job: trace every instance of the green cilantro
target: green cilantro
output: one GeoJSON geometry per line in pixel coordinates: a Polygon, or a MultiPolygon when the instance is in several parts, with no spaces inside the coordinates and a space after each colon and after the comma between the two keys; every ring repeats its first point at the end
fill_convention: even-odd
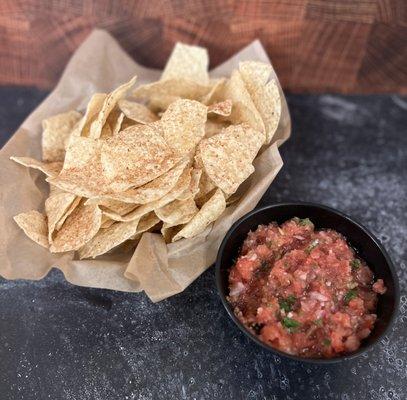
{"type": "Polygon", "coordinates": [[[332,345],[331,344],[331,340],[327,338],[323,339],[323,345],[328,346],[332,345]]]}
{"type": "Polygon", "coordinates": [[[317,247],[319,243],[319,241],[320,240],[316,239],[312,241],[305,250],[306,253],[308,254],[312,253],[310,252],[317,247]]]}
{"type": "Polygon", "coordinates": [[[359,269],[361,265],[361,261],[358,259],[353,259],[350,264],[351,266],[352,271],[355,271],[359,269]]]}
{"type": "Polygon", "coordinates": [[[314,322],[314,324],[320,327],[323,326],[323,318],[319,318],[318,320],[317,318],[314,322]]]}
{"type": "Polygon", "coordinates": [[[279,303],[280,309],[285,311],[287,313],[291,311],[293,306],[294,305],[296,301],[296,297],[292,295],[291,295],[284,299],[279,299],[279,303]]]}
{"type": "Polygon", "coordinates": [[[308,218],[304,218],[306,219],[300,219],[299,221],[299,225],[304,226],[314,226],[310,219],[308,218]]]}
{"type": "Polygon", "coordinates": [[[357,297],[357,289],[355,288],[350,290],[345,294],[344,299],[344,303],[347,304],[353,299],[357,297]]]}
{"type": "Polygon", "coordinates": [[[300,323],[292,318],[286,317],[282,319],[282,325],[291,333],[297,329],[300,325],[300,323]]]}

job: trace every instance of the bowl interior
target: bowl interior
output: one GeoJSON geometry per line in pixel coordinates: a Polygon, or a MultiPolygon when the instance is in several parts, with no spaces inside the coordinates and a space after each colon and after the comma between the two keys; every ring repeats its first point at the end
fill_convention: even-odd
{"type": "Polygon", "coordinates": [[[217,270],[217,281],[220,294],[227,310],[237,324],[253,339],[258,340],[246,330],[234,316],[231,308],[224,297],[228,295],[228,273],[233,260],[237,258],[239,250],[249,231],[256,229],[259,224],[267,224],[274,221],[280,224],[293,217],[310,218],[316,229],[330,228],[342,233],[360,257],[365,260],[374,273],[375,279],[382,278],[388,291],[379,297],[377,308],[377,320],[373,331],[367,338],[363,340],[360,348],[356,351],[347,355],[357,354],[362,352],[373,344],[385,331],[392,321],[397,307],[398,291],[397,280],[389,257],[376,238],[363,227],[343,214],[327,207],[311,204],[280,204],[253,211],[235,223],[225,237],[219,250],[216,266],[217,270]]]}

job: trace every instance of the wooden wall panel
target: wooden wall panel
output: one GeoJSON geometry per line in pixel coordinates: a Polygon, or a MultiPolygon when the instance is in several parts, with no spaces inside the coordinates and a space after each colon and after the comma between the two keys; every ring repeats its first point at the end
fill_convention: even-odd
{"type": "Polygon", "coordinates": [[[213,67],[254,39],[259,38],[266,48],[285,88],[294,92],[330,92],[353,93],[394,92],[407,94],[407,0],[296,0],[250,1],[178,0],[170,1],[138,0],[0,0],[0,84],[34,85],[49,89],[55,84],[71,54],[94,27],[107,29],[137,61],[147,66],[162,67],[176,41],[198,44],[208,47],[213,67]]]}

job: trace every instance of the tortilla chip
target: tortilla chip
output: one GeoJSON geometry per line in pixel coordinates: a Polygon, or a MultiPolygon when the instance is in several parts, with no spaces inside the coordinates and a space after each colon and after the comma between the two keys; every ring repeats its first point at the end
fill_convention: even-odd
{"type": "Polygon", "coordinates": [[[261,116],[255,106],[251,97],[239,72],[236,69],[232,74],[230,80],[225,83],[220,99],[217,99],[217,101],[229,99],[232,101],[233,105],[232,111],[230,116],[226,118],[234,124],[246,123],[254,129],[261,132],[265,133],[265,127],[261,116]]]}
{"type": "Polygon", "coordinates": [[[97,116],[103,106],[105,100],[108,94],[102,93],[96,93],[92,95],[92,96],[89,102],[84,116],[80,121],[78,126],[72,134],[71,136],[75,137],[80,136],[88,137],[90,129],[91,124],[97,116]]]}
{"type": "Polygon", "coordinates": [[[42,121],[43,130],[42,137],[42,157],[43,161],[47,162],[64,161],[66,143],[74,127],[78,122],[82,116],[82,114],[76,111],[70,111],[55,115],[42,121]]]}
{"type": "Polygon", "coordinates": [[[250,93],[252,92],[252,88],[266,85],[269,79],[272,69],[271,65],[269,64],[258,61],[243,61],[239,63],[239,71],[250,93]]]}
{"type": "Polygon", "coordinates": [[[217,189],[215,185],[213,188],[206,193],[195,198],[196,205],[200,208],[212,197],[217,189]]]}
{"type": "Polygon", "coordinates": [[[222,93],[224,89],[224,85],[226,84],[227,80],[224,78],[219,78],[221,79],[216,79],[211,81],[209,85],[210,89],[207,94],[201,97],[200,102],[203,104],[208,105],[214,103],[216,98],[220,98],[220,93],[222,93]]]}
{"type": "Polygon", "coordinates": [[[191,169],[186,169],[182,174],[177,183],[166,195],[156,201],[150,202],[141,206],[137,208],[133,211],[124,216],[119,215],[116,213],[109,212],[105,212],[106,215],[115,220],[120,221],[131,221],[137,219],[154,210],[160,208],[173,201],[182,193],[189,187],[191,180],[191,169]]]}
{"type": "Polygon", "coordinates": [[[118,104],[121,110],[127,118],[142,124],[152,123],[158,120],[158,118],[149,108],[142,104],[135,102],[123,99],[121,99],[118,104]]]}
{"type": "Polygon", "coordinates": [[[230,100],[224,100],[224,101],[210,105],[207,109],[207,113],[210,114],[210,113],[222,116],[230,116],[232,109],[232,101],[230,100]]]}
{"type": "Polygon", "coordinates": [[[101,225],[102,213],[98,206],[80,204],[66,220],[59,231],[55,235],[54,239],[50,246],[50,251],[56,253],[74,250],[78,250],[95,236],[99,230],[101,225]]]}
{"type": "Polygon", "coordinates": [[[29,157],[19,157],[11,156],[10,159],[21,165],[38,170],[42,172],[49,177],[54,177],[58,175],[61,170],[62,166],[62,162],[50,162],[50,163],[39,161],[29,157]]]}
{"type": "Polygon", "coordinates": [[[100,138],[105,139],[113,136],[113,131],[111,127],[107,122],[102,128],[101,134],[100,138]]]}
{"type": "Polygon", "coordinates": [[[104,175],[110,180],[110,192],[117,192],[125,190],[131,186],[138,187],[158,177],[172,168],[180,159],[175,154],[160,134],[156,127],[151,125],[136,125],[118,133],[117,135],[103,142],[101,152],[101,162],[104,175]]]}
{"type": "Polygon", "coordinates": [[[210,179],[205,171],[203,171],[200,178],[198,191],[196,195],[196,199],[200,198],[206,195],[216,188],[215,184],[210,179]]]}
{"type": "Polygon", "coordinates": [[[117,118],[113,126],[112,131],[112,135],[114,136],[119,133],[122,127],[122,124],[125,116],[124,113],[121,112],[117,118]]]}
{"type": "Polygon", "coordinates": [[[84,137],[71,137],[67,150],[63,167],[59,175],[55,177],[47,178],[47,181],[65,191],[84,197],[91,197],[110,192],[109,181],[104,174],[100,159],[101,150],[103,142],[84,137]]]}
{"type": "Polygon", "coordinates": [[[223,130],[221,133],[208,139],[204,139],[199,145],[200,153],[206,174],[215,185],[223,190],[226,194],[230,194],[234,193],[243,181],[255,171],[252,163],[264,141],[264,134],[244,125],[233,125],[223,130]]]}
{"type": "Polygon", "coordinates": [[[142,217],[139,222],[136,233],[130,238],[133,239],[138,239],[141,235],[141,234],[145,232],[154,230],[156,225],[160,223],[160,221],[154,212],[150,212],[150,213],[142,217]]]}
{"type": "Polygon", "coordinates": [[[162,221],[173,226],[186,223],[199,211],[197,207],[193,198],[190,198],[186,200],[176,200],[162,207],[155,210],[157,217],[162,221]]]}
{"type": "Polygon", "coordinates": [[[77,196],[69,207],[60,219],[56,224],[55,226],[55,230],[59,231],[66,220],[72,213],[80,203],[82,199],[82,198],[77,196]]]}
{"type": "Polygon", "coordinates": [[[102,141],[79,137],[72,138],[66,154],[64,166],[60,174],[55,178],[47,181],[66,191],[84,197],[90,198],[112,193],[124,191],[133,186],[138,187],[156,178],[171,169],[180,159],[173,152],[157,130],[148,125],[137,125],[120,132],[115,136],[102,141]]]}
{"type": "Polygon", "coordinates": [[[101,229],[105,229],[109,227],[115,223],[117,221],[115,221],[111,219],[107,216],[104,214],[102,214],[102,216],[101,229]]]}
{"type": "Polygon", "coordinates": [[[274,79],[267,83],[272,69],[270,65],[265,63],[249,61],[239,63],[239,69],[241,76],[252,99],[254,104],[259,112],[264,123],[266,135],[266,143],[270,143],[271,140],[278,126],[281,114],[281,101],[278,87],[274,79]]]}
{"type": "Polygon", "coordinates": [[[163,131],[163,136],[166,141],[177,154],[183,156],[192,154],[196,146],[205,134],[205,124],[207,117],[207,110],[205,106],[196,101],[184,99],[180,99],[171,104],[161,117],[161,124],[163,131]]]}
{"type": "Polygon", "coordinates": [[[157,200],[166,194],[175,186],[188,163],[187,159],[180,162],[167,172],[150,182],[136,189],[130,189],[123,192],[110,194],[100,197],[96,197],[88,200],[87,204],[99,204],[104,205],[103,200],[114,200],[134,204],[145,204],[157,200]]]}
{"type": "Polygon", "coordinates": [[[210,87],[190,80],[179,78],[181,79],[170,79],[139,86],[132,94],[135,98],[149,101],[149,107],[154,110],[158,111],[167,109],[169,105],[178,99],[182,98],[183,99],[197,100],[208,93],[210,91],[210,87]]]}
{"type": "Polygon", "coordinates": [[[163,224],[160,231],[163,236],[165,242],[167,243],[171,243],[172,239],[183,227],[183,225],[173,225],[165,223],[163,223],[163,224]]]}
{"type": "Polygon", "coordinates": [[[54,195],[58,193],[64,193],[64,191],[57,187],[58,186],[52,185],[50,183],[49,188],[49,196],[54,195]]]}
{"type": "Polygon", "coordinates": [[[199,183],[203,172],[201,168],[196,168],[191,171],[191,181],[189,187],[177,197],[177,200],[186,200],[190,198],[194,198],[195,196],[199,191],[199,183]]]}
{"type": "Polygon", "coordinates": [[[209,119],[206,121],[205,128],[205,138],[209,138],[219,133],[225,128],[229,125],[228,124],[224,122],[214,121],[209,119]]]}
{"type": "Polygon", "coordinates": [[[195,216],[174,236],[172,240],[173,242],[182,238],[190,238],[199,234],[203,232],[207,227],[211,223],[218,219],[225,209],[226,207],[225,197],[220,189],[217,189],[213,196],[206,202],[195,216]]]}
{"type": "Polygon", "coordinates": [[[207,50],[201,47],[188,45],[177,42],[168,60],[161,77],[161,80],[176,79],[188,79],[199,83],[205,85],[209,83],[208,67],[209,63],[209,59],[207,50]]]}
{"type": "Polygon", "coordinates": [[[101,200],[96,203],[94,203],[90,201],[86,201],[86,204],[98,204],[102,211],[109,211],[116,213],[120,215],[125,215],[136,208],[138,206],[135,204],[126,203],[116,200],[110,199],[106,199],[102,198],[101,200]]]}
{"type": "Polygon", "coordinates": [[[124,97],[130,88],[135,84],[137,77],[135,76],[128,82],[120,86],[110,93],[104,100],[102,108],[99,113],[96,119],[92,123],[90,129],[89,137],[97,139],[97,138],[101,137],[102,129],[107,120],[108,117],[115,107],[120,99],[124,97]]]}
{"type": "Polygon", "coordinates": [[[35,210],[28,211],[30,212],[21,213],[15,216],[14,219],[17,224],[31,240],[44,247],[47,248],[49,247],[48,239],[48,235],[47,222],[46,217],[42,214],[35,210]]]}
{"type": "Polygon", "coordinates": [[[94,258],[99,255],[103,254],[114,248],[138,234],[149,229],[159,222],[158,219],[152,212],[143,219],[138,219],[128,222],[118,222],[105,229],[100,230],[96,236],[83,247],[79,251],[79,255],[81,259],[90,257],[94,258]]]}
{"type": "Polygon", "coordinates": [[[67,211],[77,197],[73,194],[61,191],[56,193],[51,194],[45,201],[45,212],[47,217],[48,225],[48,240],[51,244],[53,234],[55,230],[56,225],[61,219],[67,211]]]}
{"type": "Polygon", "coordinates": [[[139,219],[128,222],[116,222],[109,227],[101,230],[86,244],[79,250],[80,259],[87,258],[94,258],[97,256],[105,253],[132,237],[137,231],[137,227],[139,223],[139,219]]]}

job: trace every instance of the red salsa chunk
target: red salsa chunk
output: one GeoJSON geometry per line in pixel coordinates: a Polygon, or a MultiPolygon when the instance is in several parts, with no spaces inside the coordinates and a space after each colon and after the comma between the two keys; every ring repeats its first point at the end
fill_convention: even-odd
{"type": "Polygon", "coordinates": [[[293,218],[280,226],[275,223],[259,226],[256,231],[250,232],[244,242],[238,258],[229,272],[229,294],[228,299],[240,321],[263,342],[283,352],[298,356],[318,358],[329,358],[357,350],[361,341],[369,335],[372,330],[377,317],[375,313],[378,294],[383,294],[387,290],[380,278],[375,283],[373,273],[362,259],[358,257],[342,235],[331,229],[316,231],[312,222],[308,219],[293,218]]]}

